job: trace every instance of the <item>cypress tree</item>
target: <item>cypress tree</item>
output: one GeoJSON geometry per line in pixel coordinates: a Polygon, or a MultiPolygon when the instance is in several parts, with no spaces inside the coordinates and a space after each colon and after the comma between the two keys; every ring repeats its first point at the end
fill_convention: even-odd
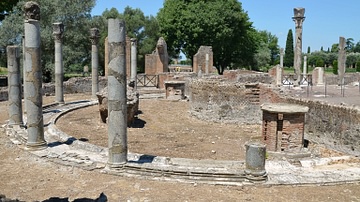
{"type": "Polygon", "coordinates": [[[289,29],[287,37],[285,50],[284,61],[284,65],[288,67],[292,67],[294,63],[294,45],[292,29],[289,29]]]}
{"type": "Polygon", "coordinates": [[[311,53],[310,50],[310,46],[308,46],[307,53],[310,54],[311,53]]]}

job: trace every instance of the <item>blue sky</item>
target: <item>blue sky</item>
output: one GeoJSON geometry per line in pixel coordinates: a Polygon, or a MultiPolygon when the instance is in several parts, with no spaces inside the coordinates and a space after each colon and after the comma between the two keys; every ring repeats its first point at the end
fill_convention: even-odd
{"type": "MultiPolygon", "coordinates": [[[[266,30],[279,37],[279,46],[284,48],[285,46],[288,30],[292,29],[295,35],[295,24],[292,20],[293,12],[293,8],[297,7],[301,7],[305,8],[305,20],[303,26],[303,52],[307,52],[307,47],[310,46],[312,51],[318,50],[322,47],[326,50],[331,47],[333,43],[338,43],[340,35],[346,38],[353,38],[355,43],[360,42],[360,0],[241,0],[243,10],[247,12],[254,27],[259,30],[266,30]]],[[[101,15],[106,8],[110,9],[114,6],[119,12],[123,12],[125,7],[128,6],[141,9],[145,15],[151,15],[155,16],[159,10],[163,5],[163,0],[97,0],[96,5],[92,12],[93,15],[101,15]]]]}

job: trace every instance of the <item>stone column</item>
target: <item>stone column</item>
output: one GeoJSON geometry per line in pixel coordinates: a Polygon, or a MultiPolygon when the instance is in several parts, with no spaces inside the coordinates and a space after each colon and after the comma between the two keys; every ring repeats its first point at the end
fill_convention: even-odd
{"type": "Polygon", "coordinates": [[[43,149],[47,147],[47,144],[44,138],[44,126],[43,122],[42,101],[42,74],[40,52],[40,6],[35,2],[29,1],[26,2],[24,7],[25,17],[25,24],[24,22],[25,30],[25,75],[26,73],[25,83],[26,83],[24,92],[25,102],[27,113],[27,131],[28,137],[26,145],[26,148],[32,150],[43,149]]]}
{"type": "Polygon", "coordinates": [[[209,54],[206,54],[205,57],[205,68],[206,74],[209,74],[209,54]]]}
{"type": "Polygon", "coordinates": [[[302,58],[301,59],[302,53],[302,32],[303,22],[305,19],[304,15],[305,11],[305,9],[303,8],[294,8],[294,17],[292,18],[295,23],[296,33],[295,42],[294,63],[295,76],[297,85],[299,85],[300,81],[301,68],[302,58]]]}
{"type": "Polygon", "coordinates": [[[98,48],[98,44],[100,36],[99,33],[99,29],[95,28],[91,28],[90,31],[90,38],[92,45],[91,58],[92,64],[92,68],[91,72],[92,76],[92,99],[97,99],[96,93],[99,91],[98,70],[99,63],[98,48]]]}
{"type": "Polygon", "coordinates": [[[280,50],[280,67],[283,68],[283,62],[284,54],[284,50],[282,47],[280,50]]]}
{"type": "Polygon", "coordinates": [[[116,167],[126,163],[127,161],[127,102],[126,89],[127,91],[126,82],[126,68],[125,33],[125,23],[123,20],[115,19],[108,19],[108,40],[110,49],[109,50],[109,57],[108,88],[108,136],[109,158],[108,162],[110,167],[116,167]]]}
{"type": "Polygon", "coordinates": [[[255,142],[249,142],[245,144],[246,150],[246,164],[245,173],[249,175],[256,176],[264,176],[266,173],[265,167],[266,151],[266,145],[261,143],[255,142]]]}
{"type": "Polygon", "coordinates": [[[305,76],[307,73],[307,56],[304,56],[304,60],[303,69],[303,75],[305,76]]]}
{"type": "Polygon", "coordinates": [[[136,85],[137,69],[137,39],[135,38],[131,38],[131,70],[130,82],[133,83],[135,89],[136,89],[136,85]]]}
{"type": "Polygon", "coordinates": [[[279,65],[277,65],[276,68],[276,84],[277,86],[281,86],[282,84],[282,76],[283,68],[279,65]]]}
{"type": "Polygon", "coordinates": [[[104,50],[105,48],[104,59],[104,75],[107,79],[108,74],[108,70],[109,58],[109,50],[108,37],[106,37],[105,39],[104,50]]]}
{"type": "Polygon", "coordinates": [[[338,84],[340,85],[344,85],[345,65],[346,67],[346,49],[345,51],[346,46],[346,42],[344,37],[340,37],[339,40],[339,45],[338,62],[338,84]]]}
{"type": "Polygon", "coordinates": [[[63,67],[62,46],[62,41],[64,29],[64,27],[63,23],[59,22],[57,23],[53,23],[53,34],[55,41],[55,94],[56,102],[60,104],[64,103],[63,82],[63,67]]]}
{"type": "Polygon", "coordinates": [[[23,123],[22,112],[22,102],[21,87],[20,58],[19,47],[17,46],[8,46],[7,49],[7,53],[8,75],[8,97],[9,105],[8,103],[9,109],[8,107],[9,121],[8,125],[22,125],[23,123]]]}

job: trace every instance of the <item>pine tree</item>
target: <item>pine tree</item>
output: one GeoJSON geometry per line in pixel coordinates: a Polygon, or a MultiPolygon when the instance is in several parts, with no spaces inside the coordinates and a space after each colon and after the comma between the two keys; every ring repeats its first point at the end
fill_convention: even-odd
{"type": "Polygon", "coordinates": [[[288,67],[292,67],[294,63],[294,45],[292,29],[289,29],[289,31],[287,37],[285,50],[284,61],[284,65],[288,67]]]}
{"type": "Polygon", "coordinates": [[[308,46],[307,53],[310,54],[311,53],[310,48],[310,46],[308,46]]]}

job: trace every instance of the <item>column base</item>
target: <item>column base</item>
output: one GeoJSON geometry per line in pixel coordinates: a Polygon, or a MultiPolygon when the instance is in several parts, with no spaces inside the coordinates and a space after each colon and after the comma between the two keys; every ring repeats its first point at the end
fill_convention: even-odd
{"type": "Polygon", "coordinates": [[[42,150],[47,148],[48,146],[46,141],[38,143],[26,143],[25,150],[35,151],[36,150],[42,150]]]}

